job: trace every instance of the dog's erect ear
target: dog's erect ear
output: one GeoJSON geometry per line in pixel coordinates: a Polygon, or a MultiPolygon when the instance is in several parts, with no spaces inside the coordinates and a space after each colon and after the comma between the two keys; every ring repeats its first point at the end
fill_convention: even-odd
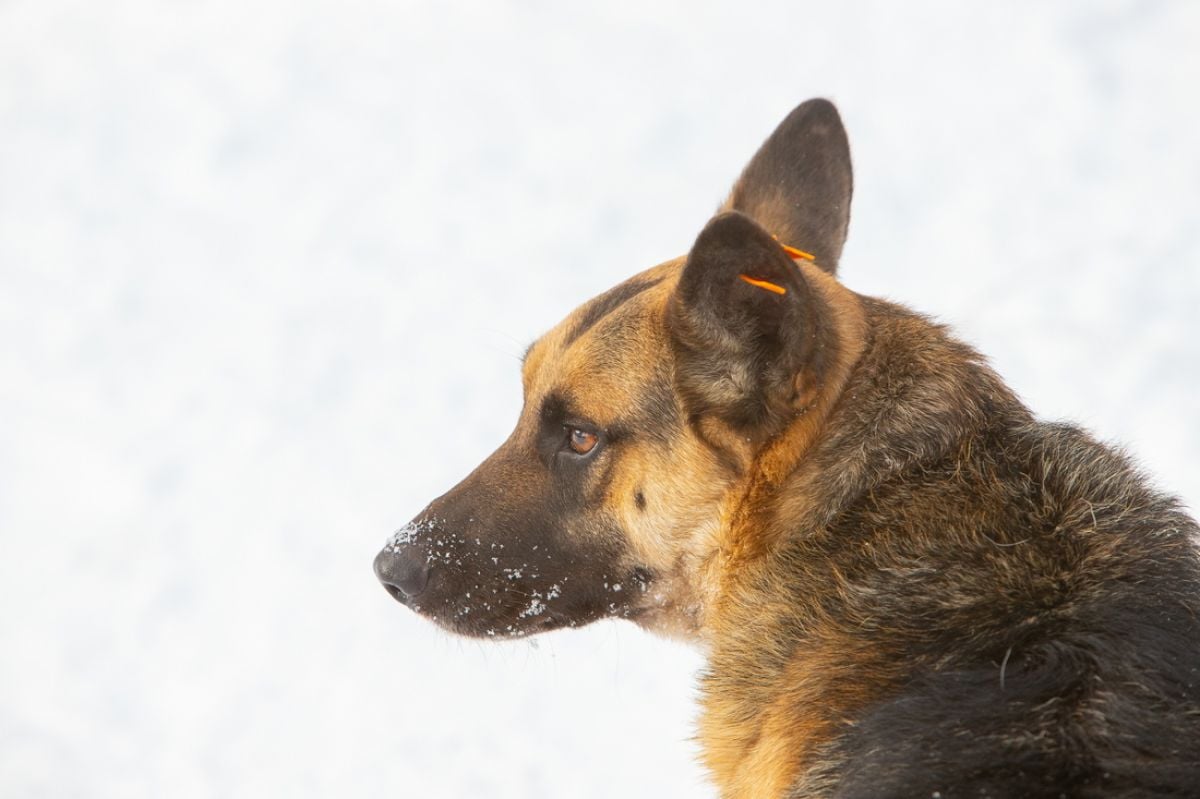
{"type": "Polygon", "coordinates": [[[721,210],[741,210],[785,243],[815,255],[817,264],[830,273],[835,273],[847,232],[853,183],[848,141],[839,115],[833,104],[823,99],[812,99],[795,108],[765,142],[746,167],[721,210]]]}
{"type": "Polygon", "coordinates": [[[817,384],[835,347],[829,311],[795,262],[764,228],[740,212],[725,212],[713,218],[704,228],[690,251],[669,308],[668,321],[677,357],[677,384],[692,414],[714,413],[737,428],[766,427],[803,409],[806,394],[817,384]]]}

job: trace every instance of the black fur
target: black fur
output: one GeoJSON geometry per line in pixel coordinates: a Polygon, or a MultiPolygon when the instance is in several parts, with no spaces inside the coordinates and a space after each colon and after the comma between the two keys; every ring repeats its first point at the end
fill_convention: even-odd
{"type": "MultiPolygon", "coordinates": [[[[871,425],[873,445],[892,454],[893,463],[875,462],[864,485],[829,522],[828,534],[795,543],[796,558],[830,564],[847,578],[847,589],[825,598],[826,610],[910,669],[893,697],[866,708],[840,734],[828,759],[838,764],[837,799],[881,799],[907,797],[1200,797],[1200,564],[1194,543],[1200,531],[1172,498],[1154,492],[1123,456],[1070,426],[1035,422],[981,371],[973,382],[975,393],[954,402],[959,421],[934,418],[890,429],[845,412],[833,424],[849,441],[862,434],[855,426],[871,425]],[[930,450],[932,428],[951,436],[930,450]],[[932,541],[903,531],[938,531],[932,541]],[[893,458],[903,452],[917,455],[907,463],[893,458]]],[[[891,379],[903,379],[904,348],[885,347],[891,379]]],[[[863,398],[895,391],[890,386],[851,384],[847,390],[863,398]]],[[[923,389],[916,377],[890,405],[900,409],[923,389]]],[[[879,304],[876,319],[895,313],[879,304]]]]}

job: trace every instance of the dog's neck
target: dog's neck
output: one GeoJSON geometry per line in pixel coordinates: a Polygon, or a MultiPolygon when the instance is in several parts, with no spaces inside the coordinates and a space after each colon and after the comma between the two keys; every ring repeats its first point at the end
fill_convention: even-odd
{"type": "Polygon", "coordinates": [[[867,338],[867,323],[860,298],[811,262],[799,261],[797,265],[818,297],[829,326],[836,355],[821,375],[803,371],[796,375],[796,414],[790,424],[763,444],[760,450],[752,456],[745,481],[729,516],[729,530],[722,574],[737,574],[739,563],[755,561],[776,546],[775,528],[766,517],[783,491],[819,440],[832,411],[837,405],[853,372],[863,353],[867,338]]]}
{"type": "Polygon", "coordinates": [[[783,795],[803,774],[798,765],[828,744],[838,723],[906,673],[909,665],[859,637],[835,608],[841,591],[853,591],[852,579],[841,572],[843,559],[830,555],[848,542],[830,541],[830,523],[909,469],[954,460],[986,426],[1015,424],[1027,419],[1029,414],[973,352],[924,319],[877,301],[857,298],[829,279],[847,349],[826,386],[827,392],[758,458],[730,538],[738,543],[713,570],[722,576],[718,593],[706,607],[705,625],[711,675],[721,674],[720,690],[705,691],[701,734],[706,760],[727,796],[743,799],[783,795]],[[760,739],[788,743],[787,755],[755,744],[760,739]],[[788,626],[789,636],[764,627],[764,620],[788,626]],[[770,693],[780,683],[790,686],[788,697],[770,693]],[[775,640],[793,642],[789,648],[772,648],[775,640]],[[745,675],[731,684],[729,674],[745,675]]]}

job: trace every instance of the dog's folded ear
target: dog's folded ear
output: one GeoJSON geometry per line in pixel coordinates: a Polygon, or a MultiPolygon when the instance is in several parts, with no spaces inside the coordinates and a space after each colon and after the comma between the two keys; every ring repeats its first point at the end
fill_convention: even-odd
{"type": "Polygon", "coordinates": [[[800,268],[774,238],[751,218],[739,212],[725,212],[713,218],[703,229],[688,255],[667,316],[677,359],[677,384],[694,414],[714,413],[738,428],[767,426],[798,411],[810,383],[817,381],[835,347],[829,309],[809,284],[800,268]]]}
{"type": "Polygon", "coordinates": [[[840,116],[832,103],[823,99],[812,99],[800,105],[790,113],[764,143],[746,167],[721,210],[741,210],[785,243],[815,255],[817,264],[830,273],[835,273],[847,232],[853,183],[848,141],[840,116]]]}

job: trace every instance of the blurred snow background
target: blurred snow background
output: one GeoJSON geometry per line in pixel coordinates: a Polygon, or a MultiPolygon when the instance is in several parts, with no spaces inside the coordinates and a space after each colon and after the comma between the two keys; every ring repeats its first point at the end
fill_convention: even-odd
{"type": "Polygon", "coordinates": [[[683,252],[754,149],[796,102],[818,94],[837,100],[850,132],[857,174],[856,204],[841,276],[852,288],[904,301],[958,325],[1043,416],[1077,418],[1108,438],[1127,442],[1163,486],[1200,505],[1200,103],[1200,5],[1184,2],[938,3],[565,3],[6,0],[0,3],[0,671],[0,793],[7,797],[313,796],[572,797],[710,796],[690,741],[697,654],[615,622],[503,646],[450,639],[396,605],[374,581],[370,561],[387,534],[462,476],[506,436],[520,403],[516,358],[526,344],[578,303],[638,270],[683,252]]]}

